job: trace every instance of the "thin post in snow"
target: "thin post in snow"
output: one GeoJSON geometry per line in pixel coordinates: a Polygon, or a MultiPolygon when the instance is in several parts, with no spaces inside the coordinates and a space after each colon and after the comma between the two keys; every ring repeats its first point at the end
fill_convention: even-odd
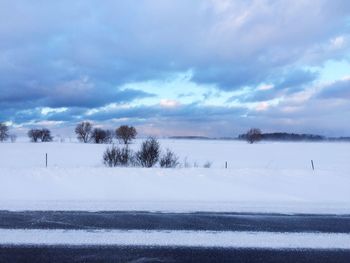
{"type": "Polygon", "coordinates": [[[314,165],[313,159],[312,161],[311,159],[312,170],[315,170],[314,165]]]}
{"type": "Polygon", "coordinates": [[[46,156],[45,160],[46,162],[45,161],[46,165],[46,169],[48,165],[48,154],[46,152],[45,158],[46,156]]]}
{"type": "Polygon", "coordinates": [[[226,160],[225,165],[225,169],[229,168],[228,167],[228,164],[226,160]]]}

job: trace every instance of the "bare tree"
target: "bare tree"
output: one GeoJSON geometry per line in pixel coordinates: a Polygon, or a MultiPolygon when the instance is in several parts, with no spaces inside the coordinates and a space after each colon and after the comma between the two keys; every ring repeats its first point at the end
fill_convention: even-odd
{"type": "Polygon", "coordinates": [[[49,129],[43,128],[41,131],[41,138],[40,138],[42,142],[50,142],[54,139],[53,138],[51,134],[51,131],[49,129]]]}
{"type": "Polygon", "coordinates": [[[98,144],[103,143],[105,136],[105,131],[102,129],[98,128],[94,128],[91,135],[91,139],[94,143],[98,144]]]}
{"type": "Polygon", "coordinates": [[[75,132],[77,135],[78,140],[85,143],[89,142],[89,140],[90,140],[93,127],[91,123],[89,122],[82,122],[78,124],[75,129],[75,132]]]}
{"type": "Polygon", "coordinates": [[[136,154],[135,156],[136,162],[140,166],[149,168],[152,167],[158,162],[160,153],[160,145],[157,139],[153,137],[151,137],[142,143],[141,148],[136,154]]]}
{"type": "Polygon", "coordinates": [[[175,153],[168,149],[167,149],[165,154],[161,157],[159,162],[161,167],[164,168],[176,168],[179,164],[178,160],[179,160],[175,153]]]}
{"type": "Polygon", "coordinates": [[[38,139],[39,141],[41,137],[41,133],[42,133],[40,129],[30,129],[28,132],[28,136],[31,140],[33,142],[38,142],[38,139]]]}
{"type": "Polygon", "coordinates": [[[9,137],[9,127],[4,123],[0,123],[0,142],[6,141],[9,137]]]}
{"type": "Polygon", "coordinates": [[[91,135],[91,139],[94,143],[98,144],[107,143],[111,143],[113,138],[113,132],[108,130],[106,130],[99,128],[94,128],[91,135]]]}
{"type": "Polygon", "coordinates": [[[260,129],[256,128],[253,128],[249,130],[246,134],[246,139],[250,144],[254,144],[253,143],[261,140],[262,138],[262,133],[260,129]]]}
{"type": "Polygon", "coordinates": [[[54,139],[53,138],[51,134],[51,131],[48,129],[44,128],[42,129],[30,129],[28,132],[28,137],[30,138],[32,142],[38,142],[39,140],[42,142],[50,142],[54,139]]]}
{"type": "Polygon", "coordinates": [[[123,125],[116,129],[116,137],[119,141],[125,143],[123,144],[127,144],[131,143],[132,140],[136,138],[137,133],[136,129],[132,126],[123,125]]]}

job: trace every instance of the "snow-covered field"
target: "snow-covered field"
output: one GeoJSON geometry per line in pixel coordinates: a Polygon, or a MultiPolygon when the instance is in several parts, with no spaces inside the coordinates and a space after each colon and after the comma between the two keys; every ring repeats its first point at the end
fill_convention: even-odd
{"type": "MultiPolygon", "coordinates": [[[[169,211],[217,211],[307,213],[350,213],[350,143],[277,143],[267,142],[250,145],[245,142],[235,141],[173,140],[160,140],[163,149],[170,148],[178,154],[182,163],[186,162],[191,168],[164,169],[158,168],[147,169],[137,168],[105,168],[102,163],[102,154],[107,146],[103,145],[73,143],[41,143],[35,144],[26,142],[8,143],[0,143],[0,209],[15,210],[136,210],[169,211]],[[208,161],[212,163],[212,167],[208,169],[201,166],[208,161]],[[48,153],[48,168],[45,168],[45,153],[48,153]],[[311,160],[315,161],[315,172],[311,167],[311,160]],[[226,160],[229,168],[225,169],[226,160]]],[[[132,148],[137,149],[141,141],[136,141],[132,148]]]]}

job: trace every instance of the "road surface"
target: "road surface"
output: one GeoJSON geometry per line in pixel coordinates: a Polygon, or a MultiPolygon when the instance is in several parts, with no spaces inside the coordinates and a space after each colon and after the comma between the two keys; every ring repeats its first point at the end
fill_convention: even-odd
{"type": "Polygon", "coordinates": [[[145,212],[87,212],[53,211],[32,211],[20,212],[0,211],[0,262],[163,262],[319,262],[350,262],[350,215],[293,215],[271,214],[233,213],[167,213],[145,212]]]}

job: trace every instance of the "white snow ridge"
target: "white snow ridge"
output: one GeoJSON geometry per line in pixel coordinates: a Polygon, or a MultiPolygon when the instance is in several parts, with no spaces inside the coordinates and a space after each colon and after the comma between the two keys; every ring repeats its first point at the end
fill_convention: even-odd
{"type": "Polygon", "coordinates": [[[235,248],[259,248],[282,249],[350,249],[350,234],[320,233],[284,233],[262,232],[242,232],[226,231],[222,232],[214,231],[189,231],[127,230],[95,230],[91,231],[81,230],[30,230],[20,229],[16,230],[0,229],[0,245],[56,245],[79,246],[91,245],[98,246],[107,245],[130,246],[167,246],[190,247],[212,247],[235,248]]]}

